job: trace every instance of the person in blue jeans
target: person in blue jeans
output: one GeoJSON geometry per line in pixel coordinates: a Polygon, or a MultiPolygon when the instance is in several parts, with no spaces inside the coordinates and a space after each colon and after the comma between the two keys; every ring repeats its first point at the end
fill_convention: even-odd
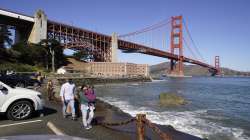
{"type": "Polygon", "coordinates": [[[74,102],[75,96],[75,85],[72,80],[73,79],[69,79],[67,82],[62,85],[60,92],[61,102],[62,100],[63,106],[62,111],[64,118],[67,118],[68,114],[66,112],[68,104],[69,106],[70,104],[72,115],[72,120],[76,120],[75,105],[74,107],[75,103],[75,100],[74,102]]]}
{"type": "Polygon", "coordinates": [[[79,97],[81,106],[82,118],[83,127],[87,130],[92,128],[91,123],[92,120],[94,116],[94,110],[95,108],[92,102],[92,98],[96,99],[95,98],[95,97],[96,96],[92,97],[89,96],[91,89],[87,88],[89,87],[84,85],[81,88],[81,92],[79,93],[79,97]]]}

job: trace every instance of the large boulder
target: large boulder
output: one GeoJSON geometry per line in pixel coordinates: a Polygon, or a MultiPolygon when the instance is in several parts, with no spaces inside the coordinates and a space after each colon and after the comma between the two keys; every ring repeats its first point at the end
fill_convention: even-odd
{"type": "Polygon", "coordinates": [[[160,105],[167,106],[176,106],[183,105],[187,103],[185,99],[182,97],[173,93],[161,93],[159,96],[159,101],[160,105]]]}

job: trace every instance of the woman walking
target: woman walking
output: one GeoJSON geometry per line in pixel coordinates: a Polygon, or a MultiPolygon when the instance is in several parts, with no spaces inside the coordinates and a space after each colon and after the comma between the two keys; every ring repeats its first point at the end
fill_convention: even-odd
{"type": "Polygon", "coordinates": [[[88,88],[86,94],[85,94],[88,100],[88,115],[92,117],[92,118],[89,123],[89,127],[91,128],[93,126],[90,125],[94,115],[95,105],[94,107],[95,103],[96,95],[95,96],[94,87],[92,86],[88,86],[88,88]]]}
{"type": "Polygon", "coordinates": [[[54,99],[54,85],[52,81],[53,80],[49,80],[47,84],[47,96],[49,101],[50,101],[54,99]]]}
{"type": "Polygon", "coordinates": [[[92,120],[94,116],[94,105],[92,105],[95,99],[95,95],[90,91],[92,91],[91,88],[86,87],[88,86],[83,85],[81,88],[81,90],[79,94],[80,99],[81,109],[82,115],[83,127],[87,130],[92,128],[91,123],[92,120]]]}

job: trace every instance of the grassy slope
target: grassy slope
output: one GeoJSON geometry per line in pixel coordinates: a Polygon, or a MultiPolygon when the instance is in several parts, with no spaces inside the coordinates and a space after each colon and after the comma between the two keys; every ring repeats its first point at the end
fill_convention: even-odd
{"type": "MultiPolygon", "coordinates": [[[[207,68],[204,68],[200,66],[196,65],[184,65],[184,71],[185,75],[198,76],[210,75],[207,68]]],[[[150,71],[151,75],[156,76],[163,74],[166,74],[169,70],[169,66],[170,66],[169,62],[166,62],[162,63],[150,66],[150,71]]],[[[233,75],[239,75],[250,76],[250,72],[243,72],[237,71],[227,68],[222,68],[222,73],[223,71],[224,75],[232,76],[233,75]]]]}

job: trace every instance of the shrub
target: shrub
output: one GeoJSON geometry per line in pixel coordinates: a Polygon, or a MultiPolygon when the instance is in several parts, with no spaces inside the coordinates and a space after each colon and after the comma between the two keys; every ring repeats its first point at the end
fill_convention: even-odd
{"type": "Polygon", "coordinates": [[[38,69],[37,67],[25,64],[15,63],[3,63],[5,64],[0,64],[0,71],[4,71],[11,70],[18,72],[33,72],[38,70],[38,69]]]}

